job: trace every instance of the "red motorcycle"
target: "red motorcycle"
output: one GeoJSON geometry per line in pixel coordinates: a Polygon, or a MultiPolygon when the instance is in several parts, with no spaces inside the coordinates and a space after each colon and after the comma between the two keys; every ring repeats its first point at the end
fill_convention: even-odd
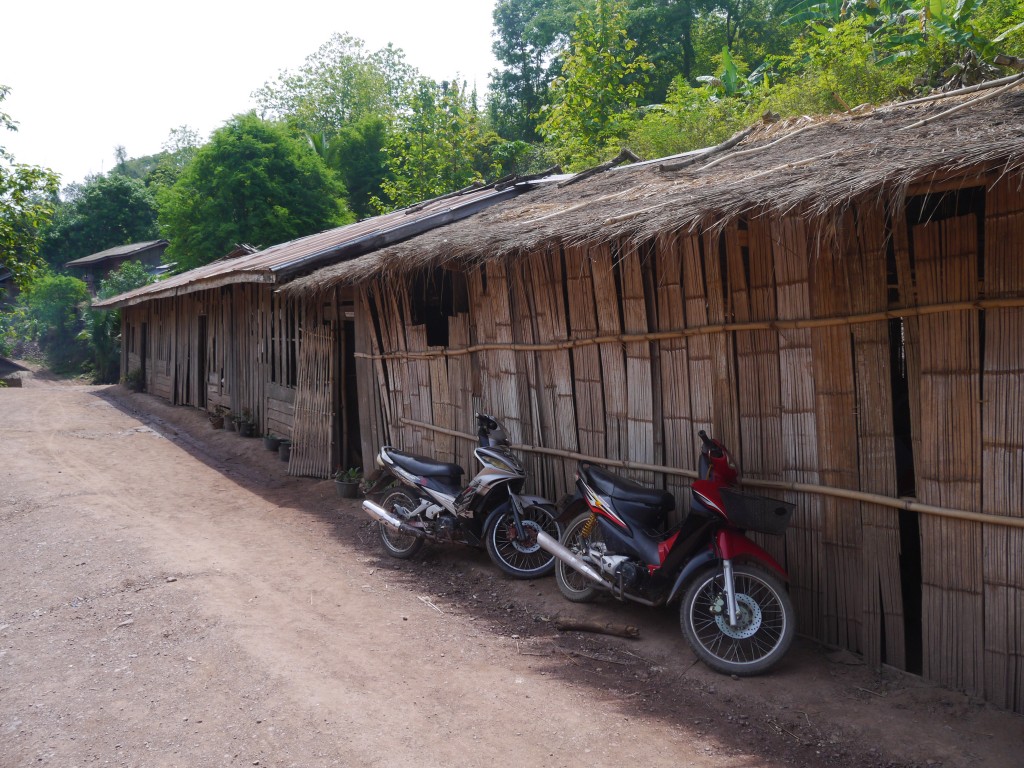
{"type": "Polygon", "coordinates": [[[795,505],[742,492],[736,487],[738,471],[725,447],[701,430],[700,478],[692,484],[690,510],[680,526],[666,527],[667,515],[676,508],[673,494],[645,487],[586,462],[580,463],[576,478],[577,492],[560,519],[569,521],[558,541],[543,532],[537,535],[538,544],[557,558],[555,573],[559,589],[570,602],[588,602],[603,594],[655,607],[681,602],[681,629],[698,657],[716,671],[742,676],[762,673],[777,663],[788,650],[795,632],[794,610],[784,585],[789,576],[773,557],[744,534],[747,529],[770,534],[784,534],[795,505]]]}

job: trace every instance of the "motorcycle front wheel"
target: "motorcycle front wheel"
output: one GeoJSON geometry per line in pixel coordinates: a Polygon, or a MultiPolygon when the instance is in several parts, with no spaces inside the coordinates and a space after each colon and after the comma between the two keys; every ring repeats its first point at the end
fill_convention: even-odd
{"type": "Polygon", "coordinates": [[[506,574],[518,579],[535,579],[550,574],[554,567],[554,557],[540,547],[537,541],[537,532],[543,532],[557,540],[560,535],[560,528],[551,511],[535,505],[523,507],[521,521],[525,536],[522,540],[517,533],[513,512],[509,509],[492,514],[486,525],[485,534],[486,549],[492,561],[506,574]]]}
{"type": "MultiPolygon", "coordinates": [[[[386,552],[392,557],[399,559],[408,559],[414,556],[422,547],[424,539],[398,530],[383,522],[378,522],[378,529],[381,542],[386,552]]],[[[410,494],[398,488],[394,488],[386,491],[380,502],[381,506],[390,513],[395,514],[394,508],[397,504],[408,510],[416,507],[416,502],[410,494]]],[[[401,514],[395,516],[401,518],[401,514]]]]}
{"type": "Polygon", "coordinates": [[[795,632],[795,620],[790,598],[779,580],[765,571],[748,565],[738,565],[733,568],[737,606],[737,623],[730,625],[722,571],[718,569],[700,574],[688,588],[683,598],[681,608],[681,628],[696,655],[711,668],[726,674],[744,676],[760,674],[776,664],[788,650],[795,632]]]}
{"type": "MultiPolygon", "coordinates": [[[[558,559],[555,564],[555,575],[557,586],[567,600],[578,603],[592,602],[601,592],[589,579],[562,561],[558,559]]],[[[560,540],[561,544],[578,556],[584,556],[589,550],[592,544],[603,542],[599,525],[594,521],[589,527],[589,534],[585,533],[593,514],[589,510],[574,518],[567,526],[560,540]]]]}

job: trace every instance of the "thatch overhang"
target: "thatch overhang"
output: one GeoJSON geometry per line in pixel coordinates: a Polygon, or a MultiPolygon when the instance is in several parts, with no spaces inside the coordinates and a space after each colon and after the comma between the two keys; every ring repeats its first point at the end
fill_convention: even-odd
{"type": "Polygon", "coordinates": [[[475,186],[400,210],[235,257],[222,259],[134,290],[94,303],[93,308],[110,309],[236,284],[255,283],[276,284],[326,263],[351,258],[462,219],[529,189],[523,184],[475,186]]]}
{"type": "Polygon", "coordinates": [[[986,91],[918,100],[813,119],[808,117],[758,125],[738,142],[661,160],[621,166],[574,183],[554,185],[525,197],[496,205],[479,215],[349,261],[327,267],[289,283],[284,290],[294,294],[323,292],[335,286],[436,266],[459,268],[555,246],[618,241],[640,243],[670,232],[717,228],[741,216],[802,214],[812,218],[842,210],[855,201],[877,196],[898,200],[917,185],[935,188],[965,175],[992,183],[1002,175],[1024,173],[1024,90],[1020,76],[986,91]]]}

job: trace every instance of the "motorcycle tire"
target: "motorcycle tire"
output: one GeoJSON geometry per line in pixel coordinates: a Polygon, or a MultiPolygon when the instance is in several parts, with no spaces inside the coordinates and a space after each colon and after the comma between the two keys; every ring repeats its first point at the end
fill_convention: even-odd
{"type": "MultiPolygon", "coordinates": [[[[378,529],[381,542],[386,552],[392,557],[398,559],[409,559],[416,555],[425,541],[420,537],[405,533],[397,530],[385,523],[379,521],[378,529]]],[[[387,489],[379,504],[386,510],[392,513],[394,505],[398,504],[407,509],[415,508],[417,502],[409,493],[399,488],[387,489]]]]}
{"type": "Polygon", "coordinates": [[[795,617],[789,596],[780,580],[762,569],[744,564],[734,566],[734,579],[738,612],[737,626],[729,625],[722,571],[718,569],[702,572],[689,586],[682,600],[680,618],[682,631],[698,658],[714,670],[735,676],[750,676],[763,673],[781,660],[791,644],[795,633],[795,617]]]}
{"type": "Polygon", "coordinates": [[[524,507],[521,520],[527,537],[525,541],[518,541],[512,509],[506,508],[493,512],[485,523],[485,546],[490,559],[506,574],[517,579],[533,579],[549,575],[555,567],[555,557],[537,545],[536,533],[543,531],[557,540],[562,532],[555,518],[554,510],[535,505],[524,507]]]}
{"type": "MultiPolygon", "coordinates": [[[[555,561],[555,575],[557,586],[566,599],[575,603],[583,603],[590,602],[600,595],[603,591],[587,578],[560,560],[555,561]]],[[[562,545],[578,556],[588,549],[590,544],[603,541],[599,527],[596,523],[592,527],[589,535],[584,542],[582,534],[583,529],[593,514],[589,510],[572,519],[559,540],[562,545]]]]}

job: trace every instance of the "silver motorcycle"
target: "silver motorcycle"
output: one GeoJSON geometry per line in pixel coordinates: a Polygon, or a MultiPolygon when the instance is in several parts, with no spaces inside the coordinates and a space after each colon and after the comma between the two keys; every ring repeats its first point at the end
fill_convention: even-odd
{"type": "Polygon", "coordinates": [[[504,428],[495,418],[484,414],[476,414],[479,445],[474,452],[482,467],[465,488],[461,482],[464,471],[460,466],[405,452],[389,446],[382,447],[376,460],[382,474],[375,485],[392,482],[376,499],[368,498],[362,504],[363,509],[378,522],[381,541],[389,556],[401,559],[413,558],[425,541],[462,544],[485,549],[492,560],[505,574],[520,579],[533,579],[553,572],[555,558],[537,544],[538,533],[544,533],[557,540],[561,533],[554,504],[544,498],[521,494],[527,476],[521,461],[511,452],[504,428]]]}

